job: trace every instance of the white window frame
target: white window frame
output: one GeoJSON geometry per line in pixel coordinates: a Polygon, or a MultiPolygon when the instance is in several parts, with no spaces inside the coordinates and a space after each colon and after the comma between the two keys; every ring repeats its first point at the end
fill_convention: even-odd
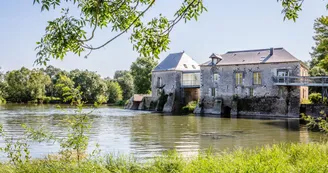
{"type": "Polygon", "coordinates": [[[213,73],[213,81],[218,81],[219,79],[219,74],[217,73],[213,73]]]}
{"type": "Polygon", "coordinates": [[[236,72],[235,75],[235,84],[238,85],[243,85],[243,73],[241,72],[236,72]]]}
{"type": "Polygon", "coordinates": [[[262,85],[262,76],[261,72],[253,72],[253,85],[262,85]]]}

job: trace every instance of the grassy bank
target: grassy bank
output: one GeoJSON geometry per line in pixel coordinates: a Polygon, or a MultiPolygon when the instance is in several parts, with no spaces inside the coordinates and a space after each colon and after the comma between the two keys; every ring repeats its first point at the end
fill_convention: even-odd
{"type": "Polygon", "coordinates": [[[1,172],[58,172],[62,173],[95,172],[104,172],[145,173],[183,172],[181,173],[198,172],[266,172],[264,173],[273,172],[328,172],[328,144],[311,143],[313,144],[282,144],[250,150],[238,150],[228,153],[223,153],[216,155],[208,153],[204,153],[191,158],[184,158],[175,152],[170,152],[165,154],[146,163],[142,163],[125,157],[113,157],[109,156],[94,160],[85,159],[79,164],[73,160],[53,160],[49,159],[39,160],[33,160],[28,163],[13,165],[4,163],[0,165],[1,172]]]}

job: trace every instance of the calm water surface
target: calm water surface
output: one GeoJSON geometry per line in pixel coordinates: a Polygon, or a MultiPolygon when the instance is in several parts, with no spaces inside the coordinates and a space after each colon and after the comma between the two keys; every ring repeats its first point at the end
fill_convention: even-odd
{"type": "MultiPolygon", "coordinates": [[[[177,116],[158,114],[147,112],[126,110],[118,108],[102,107],[95,110],[90,116],[93,121],[93,126],[91,132],[89,152],[90,152],[98,142],[103,153],[133,154],[136,158],[148,158],[159,154],[163,151],[170,149],[175,149],[185,155],[192,155],[197,153],[210,147],[217,151],[239,147],[246,147],[250,148],[270,144],[284,142],[302,142],[306,143],[320,140],[320,133],[315,133],[307,131],[305,127],[299,124],[299,119],[262,120],[256,119],[246,119],[224,118],[200,116],[177,116]]],[[[61,124],[66,115],[74,112],[73,108],[66,107],[62,110],[57,109],[52,105],[35,106],[17,105],[8,105],[0,106],[0,122],[4,127],[8,134],[17,138],[23,134],[23,130],[20,125],[24,123],[34,127],[44,126],[54,133],[58,136],[64,136],[67,131],[61,124]]],[[[31,143],[31,153],[33,157],[42,157],[50,153],[56,153],[59,149],[59,145],[51,143],[31,143]]],[[[0,139],[0,146],[4,142],[0,139]]],[[[91,111],[91,108],[84,111],[91,111]]]]}

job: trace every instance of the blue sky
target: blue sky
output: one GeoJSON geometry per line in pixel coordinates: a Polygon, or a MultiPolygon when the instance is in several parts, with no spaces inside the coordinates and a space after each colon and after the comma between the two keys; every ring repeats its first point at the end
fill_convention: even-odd
{"type": "MultiPolygon", "coordinates": [[[[198,62],[202,63],[206,61],[211,53],[224,53],[230,50],[238,50],[277,47],[284,47],[291,53],[298,58],[302,60],[309,60],[311,48],[314,44],[312,37],[314,35],[313,26],[314,20],[322,15],[328,15],[325,6],[326,1],[320,0],[305,0],[303,10],[300,14],[300,18],[295,23],[292,21],[283,21],[283,15],[281,14],[282,6],[275,0],[204,0],[208,11],[203,14],[197,22],[180,23],[171,34],[170,50],[160,55],[161,60],[170,53],[184,51],[198,62]]],[[[33,6],[33,0],[2,0],[0,3],[0,65],[4,71],[21,68],[23,66],[32,68],[35,57],[35,42],[39,40],[44,33],[44,30],[48,20],[52,20],[58,16],[58,12],[41,12],[38,5],[33,6]]],[[[76,69],[87,69],[92,71],[96,71],[104,77],[113,75],[116,70],[124,70],[129,69],[130,65],[139,55],[132,50],[132,46],[128,39],[129,35],[124,35],[110,44],[105,48],[92,53],[87,59],[70,54],[63,61],[57,60],[52,60],[50,64],[67,70],[76,69]]],[[[147,18],[160,13],[171,16],[182,1],[180,0],[158,0],[146,17],[147,18]]],[[[110,32],[110,28],[106,28],[96,34],[93,45],[100,44],[115,34],[110,32]]]]}

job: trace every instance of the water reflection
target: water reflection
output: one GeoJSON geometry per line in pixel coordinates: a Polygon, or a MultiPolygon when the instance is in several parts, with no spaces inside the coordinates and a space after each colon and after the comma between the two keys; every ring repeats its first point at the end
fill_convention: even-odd
{"type": "MultiPolygon", "coordinates": [[[[139,158],[147,158],[159,154],[163,151],[170,149],[174,149],[186,155],[190,155],[197,154],[199,150],[203,150],[211,147],[216,151],[227,149],[232,149],[238,147],[255,147],[270,144],[284,142],[308,142],[320,140],[320,133],[315,133],[309,132],[300,124],[298,119],[248,119],[226,118],[220,118],[213,116],[176,116],[157,114],[146,112],[125,110],[116,108],[102,107],[94,111],[90,117],[93,122],[93,128],[91,129],[90,146],[89,150],[92,150],[96,143],[100,144],[102,151],[106,152],[126,154],[132,154],[139,158]]],[[[2,123],[11,136],[18,137],[24,133],[20,125],[24,123],[34,127],[44,126],[57,135],[63,137],[67,131],[61,122],[64,120],[66,114],[74,113],[74,109],[67,107],[64,108],[64,112],[55,108],[54,106],[45,105],[43,106],[7,105],[0,107],[0,123],[2,123]]],[[[31,143],[31,152],[34,157],[40,157],[53,152],[57,152],[59,148],[58,144],[46,143],[47,144],[31,143]]],[[[0,145],[3,145],[3,141],[0,141],[0,145]]],[[[92,109],[87,109],[84,111],[89,111],[92,109]]]]}

